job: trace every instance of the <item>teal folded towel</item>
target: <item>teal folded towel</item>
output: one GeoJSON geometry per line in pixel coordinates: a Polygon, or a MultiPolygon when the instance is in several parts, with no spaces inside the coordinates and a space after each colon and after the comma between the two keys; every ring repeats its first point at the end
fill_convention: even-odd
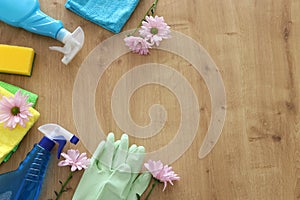
{"type": "Polygon", "coordinates": [[[94,23],[99,25],[104,28],[115,33],[119,33],[133,12],[140,0],[68,0],[65,5],[66,8],[72,11],[82,17],[94,23]]]}

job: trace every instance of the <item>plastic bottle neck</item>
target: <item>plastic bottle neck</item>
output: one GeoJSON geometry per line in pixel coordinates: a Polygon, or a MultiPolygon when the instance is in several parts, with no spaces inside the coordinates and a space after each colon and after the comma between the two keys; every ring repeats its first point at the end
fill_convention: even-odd
{"type": "Polygon", "coordinates": [[[48,138],[49,137],[44,136],[39,143],[40,146],[42,147],[46,150],[50,152],[53,148],[55,146],[55,142],[54,142],[48,138]]]}
{"type": "Polygon", "coordinates": [[[65,44],[68,37],[71,37],[71,33],[67,30],[65,28],[61,28],[57,34],[56,39],[65,44]]]}

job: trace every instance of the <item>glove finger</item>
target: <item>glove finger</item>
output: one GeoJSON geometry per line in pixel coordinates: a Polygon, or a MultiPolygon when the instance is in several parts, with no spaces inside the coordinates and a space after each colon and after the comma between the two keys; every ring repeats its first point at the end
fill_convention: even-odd
{"type": "MultiPolygon", "coordinates": [[[[128,151],[128,153],[135,152],[137,148],[137,146],[138,145],[135,144],[131,145],[128,151]]],[[[129,157],[129,154],[128,155],[129,157]]]]}
{"type": "Polygon", "coordinates": [[[115,149],[114,142],[115,138],[113,133],[109,133],[106,140],[104,149],[99,159],[99,163],[98,167],[103,169],[111,169],[112,161],[115,149]]]}
{"type": "Polygon", "coordinates": [[[132,185],[131,189],[130,190],[129,194],[127,198],[127,200],[137,200],[137,198],[136,194],[138,194],[140,196],[144,193],[146,189],[147,189],[152,177],[150,173],[146,172],[142,174],[137,178],[136,179],[132,185]]]}
{"type": "Polygon", "coordinates": [[[139,173],[141,169],[144,160],[145,152],[145,148],[143,146],[135,147],[131,147],[134,145],[132,145],[129,150],[128,156],[126,162],[129,166],[130,165],[132,173],[139,173]]]}
{"type": "Polygon", "coordinates": [[[126,160],[128,152],[128,147],[129,141],[128,136],[127,134],[123,134],[121,138],[120,142],[117,148],[114,156],[112,168],[115,169],[119,167],[122,164],[126,162],[126,160]]]}
{"type": "Polygon", "coordinates": [[[119,146],[121,141],[121,140],[117,140],[117,142],[116,140],[114,144],[116,150],[119,146]]]}
{"type": "Polygon", "coordinates": [[[143,155],[145,151],[144,147],[141,146],[137,147],[136,145],[132,145],[129,150],[128,155],[126,162],[131,168],[132,175],[131,177],[130,184],[126,187],[125,192],[127,194],[129,194],[130,190],[131,190],[132,184],[138,175],[142,166],[143,160],[144,160],[144,156],[143,155]]]}
{"type": "Polygon", "coordinates": [[[101,141],[98,146],[96,150],[93,154],[91,161],[91,164],[89,165],[93,165],[98,162],[103,151],[105,146],[105,141],[101,141]]]}

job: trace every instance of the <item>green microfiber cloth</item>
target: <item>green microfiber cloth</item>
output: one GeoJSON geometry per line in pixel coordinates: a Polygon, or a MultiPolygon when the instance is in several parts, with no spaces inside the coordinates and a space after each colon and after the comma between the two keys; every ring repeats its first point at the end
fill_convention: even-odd
{"type": "MultiPolygon", "coordinates": [[[[23,94],[29,95],[28,101],[32,103],[33,104],[32,106],[33,108],[36,104],[38,97],[38,95],[31,92],[25,90],[16,86],[0,81],[0,86],[2,87],[11,93],[14,94],[19,90],[21,90],[23,94]]],[[[5,157],[3,161],[6,162],[18,148],[19,145],[16,145],[12,151],[5,157]]]]}
{"type": "Polygon", "coordinates": [[[11,93],[14,94],[19,90],[21,90],[23,94],[28,95],[29,95],[28,101],[32,103],[33,103],[32,107],[35,107],[38,97],[38,95],[31,92],[25,90],[16,86],[0,81],[0,86],[2,87],[11,93]]]}

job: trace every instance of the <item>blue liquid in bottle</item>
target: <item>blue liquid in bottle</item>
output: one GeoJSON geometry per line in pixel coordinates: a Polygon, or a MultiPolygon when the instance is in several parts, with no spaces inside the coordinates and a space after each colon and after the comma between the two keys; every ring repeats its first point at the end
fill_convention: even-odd
{"type": "Polygon", "coordinates": [[[50,152],[39,145],[35,144],[34,148],[29,152],[23,162],[19,166],[17,170],[13,171],[0,175],[0,200],[33,200],[38,198],[46,172],[49,159],[50,159],[50,152]]]}
{"type": "Polygon", "coordinates": [[[58,149],[57,157],[59,158],[61,152],[66,143],[66,139],[67,140],[76,145],[79,140],[77,137],[61,127],[55,124],[47,124],[40,127],[39,126],[39,130],[45,134],[45,135],[39,143],[34,145],[33,149],[28,153],[26,157],[23,161],[19,166],[17,170],[5,173],[0,175],[0,200],[37,200],[39,196],[45,176],[48,164],[50,157],[50,153],[54,146],[55,146],[55,142],[59,144],[58,149]]]}

